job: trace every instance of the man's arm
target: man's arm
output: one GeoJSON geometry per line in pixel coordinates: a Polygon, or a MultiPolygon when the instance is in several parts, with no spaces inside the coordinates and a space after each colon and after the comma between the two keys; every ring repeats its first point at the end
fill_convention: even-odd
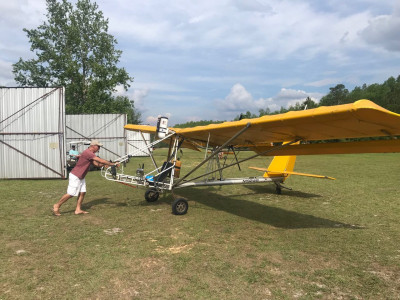
{"type": "Polygon", "coordinates": [[[96,157],[93,158],[93,164],[98,167],[102,167],[106,165],[109,166],[115,166],[119,167],[120,164],[118,163],[111,162],[100,158],[96,156],[96,157]]]}

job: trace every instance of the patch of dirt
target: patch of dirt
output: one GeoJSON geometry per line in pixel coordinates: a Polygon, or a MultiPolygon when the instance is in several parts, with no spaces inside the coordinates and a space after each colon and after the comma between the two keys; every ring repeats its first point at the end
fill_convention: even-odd
{"type": "Polygon", "coordinates": [[[111,228],[113,229],[108,229],[102,230],[108,235],[115,235],[119,233],[121,233],[124,231],[120,228],[111,228]]]}
{"type": "Polygon", "coordinates": [[[176,254],[189,252],[194,246],[194,244],[186,244],[188,245],[174,246],[167,248],[165,248],[161,246],[158,246],[156,249],[157,252],[162,253],[176,254]]]}

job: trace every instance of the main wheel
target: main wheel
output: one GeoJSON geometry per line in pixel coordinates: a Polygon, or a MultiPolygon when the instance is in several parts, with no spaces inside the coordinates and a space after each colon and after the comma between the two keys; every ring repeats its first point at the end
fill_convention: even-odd
{"type": "Polygon", "coordinates": [[[178,198],[174,200],[172,204],[172,210],[173,214],[178,215],[183,215],[187,213],[188,209],[188,203],[185,199],[181,198],[178,198]]]}
{"type": "Polygon", "coordinates": [[[152,188],[148,189],[145,193],[145,198],[147,202],[154,202],[158,200],[159,196],[159,192],[154,188],[152,188]]]}

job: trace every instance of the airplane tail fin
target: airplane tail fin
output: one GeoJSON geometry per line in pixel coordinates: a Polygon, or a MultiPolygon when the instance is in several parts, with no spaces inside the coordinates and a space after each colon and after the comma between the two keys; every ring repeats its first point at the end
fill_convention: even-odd
{"type": "MultiPolygon", "coordinates": [[[[272,160],[266,171],[263,176],[264,177],[280,177],[284,174],[285,180],[289,177],[291,172],[293,172],[296,160],[296,155],[291,155],[293,156],[275,156],[272,160]]],[[[297,142],[296,144],[300,143],[301,142],[297,142]]]]}
{"type": "Polygon", "coordinates": [[[302,176],[318,178],[335,180],[335,178],[321,175],[317,175],[304,173],[294,172],[294,168],[296,160],[296,155],[290,156],[274,156],[270,164],[267,169],[263,168],[255,167],[249,167],[249,168],[265,172],[263,177],[273,178],[280,177],[284,177],[283,182],[291,175],[298,175],[302,176]]]}

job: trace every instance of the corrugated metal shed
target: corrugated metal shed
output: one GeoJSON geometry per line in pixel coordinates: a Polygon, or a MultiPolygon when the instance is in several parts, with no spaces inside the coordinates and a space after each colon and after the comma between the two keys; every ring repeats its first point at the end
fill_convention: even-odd
{"type": "Polygon", "coordinates": [[[18,179],[27,178],[66,178],[65,135],[65,106],[64,89],[61,87],[54,88],[16,87],[8,88],[0,88],[0,178],[18,179]]]}
{"type": "Polygon", "coordinates": [[[146,151],[140,151],[140,149],[145,149],[146,145],[147,144],[145,143],[150,144],[150,134],[148,133],[143,133],[143,138],[142,135],[138,132],[126,130],[127,138],[127,154],[134,156],[149,156],[149,153],[146,151]],[[144,136],[145,142],[143,139],[144,136]]]}
{"type": "MultiPolygon", "coordinates": [[[[101,158],[109,160],[115,160],[120,157],[126,155],[126,137],[124,128],[127,118],[126,114],[86,114],[84,115],[66,115],[66,137],[67,143],[79,141],[89,141],[93,139],[97,139],[104,145],[97,154],[101,158]]],[[[87,148],[86,146],[77,150],[81,152],[87,148]]]]}

